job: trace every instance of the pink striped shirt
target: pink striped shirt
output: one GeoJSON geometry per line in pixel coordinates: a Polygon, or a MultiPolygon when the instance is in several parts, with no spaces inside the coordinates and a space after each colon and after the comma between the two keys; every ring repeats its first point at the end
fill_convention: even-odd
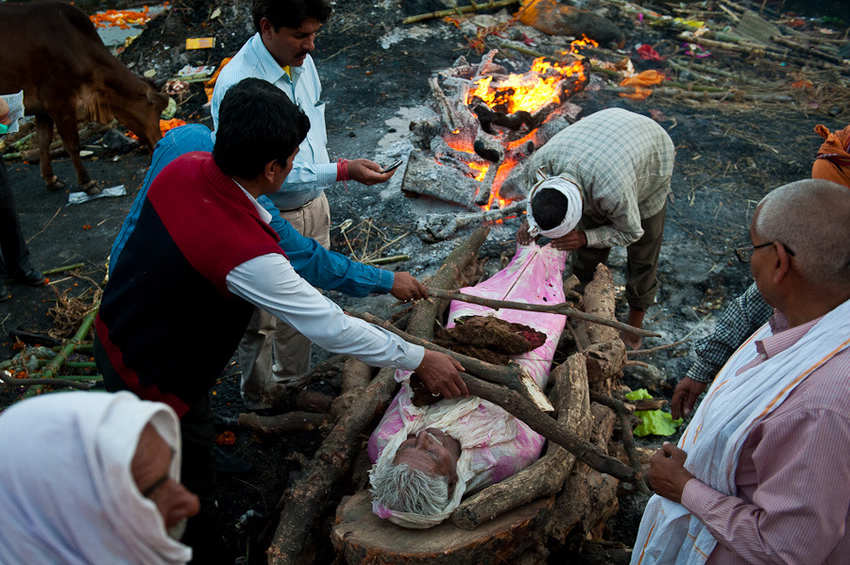
{"type": "MultiPolygon", "coordinates": [[[[706,525],[718,543],[707,561],[708,565],[780,563],[808,565],[821,564],[850,564],[850,400],[850,349],[845,349],[812,373],[794,389],[782,404],[755,425],[743,445],[735,480],[738,496],[728,496],[713,489],[696,478],[688,481],[682,495],[682,504],[706,525]]],[[[757,343],[758,356],[746,366],[754,366],[795,344],[814,324],[816,320],[790,329],[784,316],[777,312],[770,321],[773,335],[757,343]]]]}

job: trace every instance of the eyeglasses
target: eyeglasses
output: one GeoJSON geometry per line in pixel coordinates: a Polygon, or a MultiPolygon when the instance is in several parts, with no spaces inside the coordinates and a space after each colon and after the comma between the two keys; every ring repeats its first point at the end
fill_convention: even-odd
{"type": "MultiPolygon", "coordinates": [[[[749,262],[753,252],[757,249],[769,246],[778,242],[770,241],[765,243],[757,245],[750,245],[739,247],[734,250],[737,258],[742,263],[747,263],[749,262]]],[[[783,243],[779,242],[789,255],[793,256],[796,254],[783,243]]]]}

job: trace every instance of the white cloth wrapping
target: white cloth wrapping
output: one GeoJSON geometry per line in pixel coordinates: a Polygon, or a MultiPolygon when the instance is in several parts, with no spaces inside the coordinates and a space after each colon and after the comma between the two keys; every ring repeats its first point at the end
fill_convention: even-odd
{"type": "Polygon", "coordinates": [[[529,226],[529,236],[534,237],[541,235],[551,239],[556,239],[564,236],[576,228],[582,216],[583,208],[581,191],[575,183],[563,177],[555,176],[538,181],[531,189],[527,198],[527,219],[529,226]],[[553,228],[544,230],[538,226],[534,218],[532,204],[532,200],[536,192],[542,189],[553,189],[563,194],[567,198],[568,207],[561,223],[553,228]]]}
{"type": "Polygon", "coordinates": [[[142,431],[149,421],[174,451],[169,471],[172,478],[179,481],[180,459],[179,422],[173,410],[165,404],[138,400],[132,393],[71,392],[51,394],[17,403],[0,415],[0,518],[0,563],[5,565],[92,564],[136,564],[153,565],[185,563],[191,559],[191,549],[168,537],[163,518],[152,501],[142,496],[133,479],[130,467],[142,431]]]}
{"type": "MultiPolygon", "coordinates": [[[[687,452],[686,469],[711,488],[731,496],[736,495],[735,476],[741,449],[753,426],[762,418],[776,409],[805,378],[835,355],[850,345],[850,299],[825,315],[793,346],[753,367],[735,374],[758,355],[755,342],[772,334],[769,324],[765,324],[737,350],[718,374],[679,442],[679,447],[687,452]]],[[[717,542],[706,526],[682,505],[654,494],[649,501],[643,515],[631,560],[632,565],[668,564],[673,565],[695,565],[704,563],[715,548],[717,542]]]]}
{"type": "MultiPolygon", "coordinates": [[[[475,396],[441,400],[433,405],[420,407],[413,405],[408,371],[396,371],[396,379],[403,384],[369,441],[369,456],[372,461],[393,459],[400,444],[410,435],[428,428],[437,428],[461,442],[461,453],[456,466],[457,482],[450,501],[441,513],[428,516],[388,509],[373,501],[373,513],[406,528],[423,529],[433,527],[446,520],[459,505],[464,495],[499,481],[526,467],[538,458],[546,440],[499,406],[475,396]]],[[[557,250],[548,245],[540,247],[533,243],[528,246],[519,245],[512,261],[503,269],[475,286],[461,289],[464,293],[488,298],[537,304],[556,304],[564,301],[562,278],[567,252],[557,250]]],[[[567,318],[558,314],[505,309],[494,310],[489,307],[452,300],[447,327],[453,327],[457,318],[470,315],[491,315],[504,320],[530,326],[546,335],[546,341],[537,348],[512,358],[544,390],[554,354],[567,318]]]]}

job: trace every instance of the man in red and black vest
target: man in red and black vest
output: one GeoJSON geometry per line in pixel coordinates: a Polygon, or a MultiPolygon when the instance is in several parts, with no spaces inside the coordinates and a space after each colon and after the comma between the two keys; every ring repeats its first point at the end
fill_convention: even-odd
{"type": "Polygon", "coordinates": [[[215,480],[212,450],[214,431],[207,393],[236,349],[255,306],[266,309],[328,351],[352,355],[371,365],[415,369],[430,391],[450,398],[468,393],[458,373],[459,364],[447,356],[404,341],[392,333],[349,316],[296,274],[280,249],[276,232],[268,225],[269,213],[255,201],[260,195],[278,191],[309,128],[308,118],[278,89],[261,79],[245,79],[229,90],[221,104],[219,131],[212,154],[199,152],[182,155],[159,173],[146,195],[136,226],[113,267],[96,320],[95,356],[108,390],[129,389],[144,399],[162,401],[173,407],[182,420],[184,485],[201,496],[211,491],[215,480]]]}

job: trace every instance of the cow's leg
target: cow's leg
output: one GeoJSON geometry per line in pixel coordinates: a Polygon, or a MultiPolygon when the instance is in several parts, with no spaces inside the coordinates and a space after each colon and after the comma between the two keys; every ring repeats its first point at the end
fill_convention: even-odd
{"type": "Polygon", "coordinates": [[[52,140],[54,121],[46,114],[38,113],[36,117],[37,134],[39,143],[40,167],[42,177],[46,184],[46,188],[51,191],[60,190],[64,188],[64,184],[57,178],[53,172],[50,155],[50,145],[52,140]]]}
{"type": "Polygon", "coordinates": [[[72,111],[62,113],[56,121],[58,132],[63,142],[64,147],[71,159],[77,174],[79,189],[90,195],[98,194],[100,191],[95,181],[91,180],[86,169],[83,166],[80,155],[80,141],[77,126],[76,114],[72,111]]]}

